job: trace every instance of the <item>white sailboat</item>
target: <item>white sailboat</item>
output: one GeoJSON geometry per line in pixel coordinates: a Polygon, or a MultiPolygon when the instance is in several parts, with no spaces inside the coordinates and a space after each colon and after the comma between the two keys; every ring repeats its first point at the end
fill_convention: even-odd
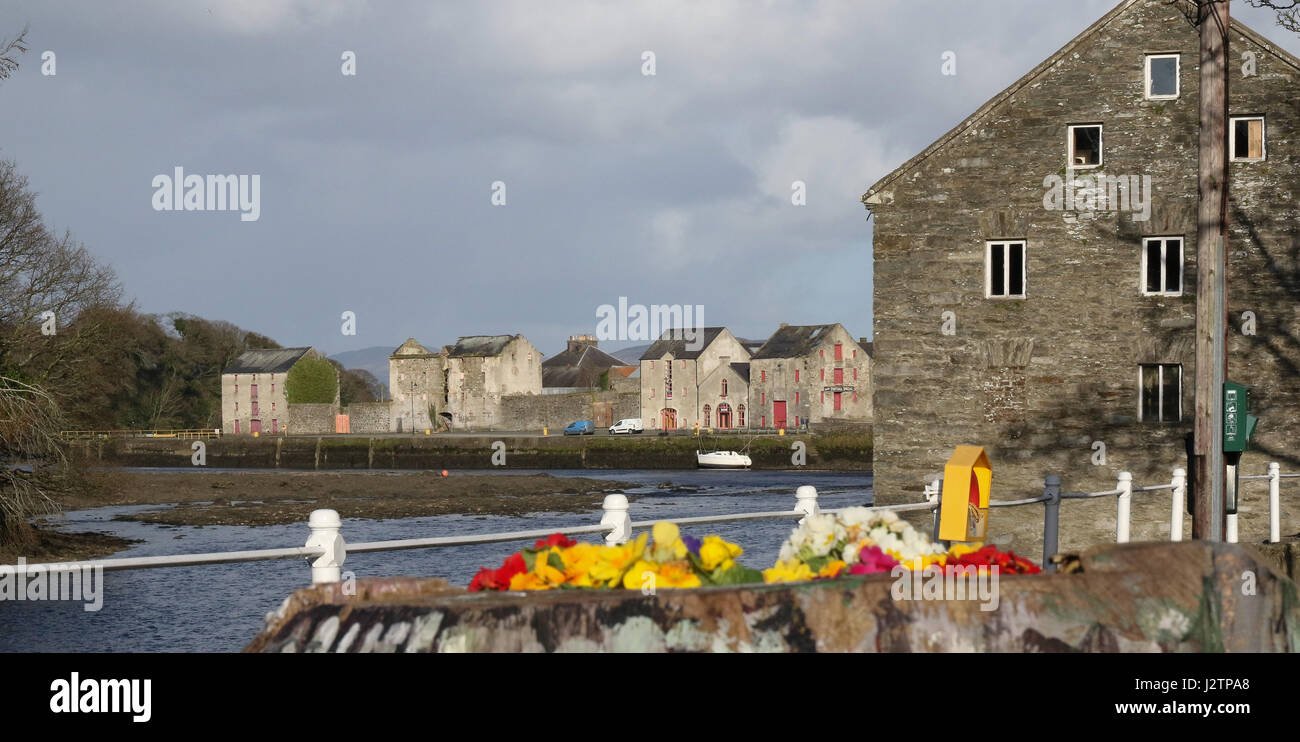
{"type": "Polygon", "coordinates": [[[726,469],[748,469],[753,465],[750,456],[734,451],[722,451],[704,452],[697,450],[697,464],[699,468],[726,469]]]}

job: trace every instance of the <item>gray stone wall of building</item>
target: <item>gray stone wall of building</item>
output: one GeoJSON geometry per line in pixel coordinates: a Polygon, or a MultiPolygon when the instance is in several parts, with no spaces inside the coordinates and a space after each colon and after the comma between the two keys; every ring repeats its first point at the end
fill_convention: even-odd
{"type": "Polygon", "coordinates": [[[577,420],[590,419],[598,428],[606,427],[619,419],[637,417],[639,413],[637,392],[598,392],[581,392],[570,394],[522,394],[506,395],[501,398],[500,408],[505,427],[511,430],[538,430],[545,427],[555,432],[577,420]]]}
{"type": "Polygon", "coordinates": [[[835,420],[866,422],[871,420],[871,361],[865,350],[847,330],[837,325],[809,354],[800,357],[755,359],[750,364],[750,401],[755,416],[752,427],[777,427],[774,404],[778,401],[786,402],[786,427],[795,427],[797,415],[799,425],[835,420]],[[842,347],[842,358],[835,360],[834,349],[837,342],[842,347]],[[840,393],[840,408],[835,410],[835,395],[840,393]],[[842,374],[842,381],[835,382],[837,368],[842,374]]]}
{"type": "Polygon", "coordinates": [[[335,421],[334,416],[337,410],[336,406],[329,404],[288,404],[287,408],[286,423],[287,428],[285,432],[289,435],[327,434],[335,432],[335,421]]]}
{"type": "MultiPolygon", "coordinates": [[[[878,504],[917,500],[925,478],[938,472],[956,444],[984,445],[992,456],[994,497],[1007,499],[1040,492],[1045,474],[1060,474],[1067,491],[1112,489],[1118,471],[1130,470],[1139,484],[1168,481],[1173,467],[1186,465],[1184,437],[1190,433],[1193,408],[1198,116],[1198,38],[1178,10],[1158,0],[1143,0],[1126,9],[966,129],[866,198],[874,216],[874,484],[878,504]],[[1068,124],[1103,123],[1102,166],[1086,175],[1149,176],[1153,192],[1148,220],[1135,220],[1133,212],[1046,209],[1044,178],[1064,176],[1068,124]],[[1182,422],[1139,422],[1139,364],[1181,364],[1182,422]],[[1140,265],[1144,236],[1183,238],[1182,296],[1143,296],[1140,265]],[[986,241],[1026,239],[1026,297],[1014,300],[985,298],[986,241]],[[1172,101],[1144,98],[1144,53],[1180,52],[1181,95],[1172,101]]],[[[1228,56],[1235,70],[1248,50],[1256,55],[1257,74],[1232,76],[1229,113],[1265,115],[1267,161],[1231,163],[1232,214],[1228,259],[1229,309],[1228,378],[1252,385],[1261,424],[1245,473],[1261,473],[1268,457],[1296,464],[1294,444],[1300,419],[1300,210],[1295,192],[1300,166],[1300,72],[1293,62],[1233,29],[1228,56]],[[1257,317],[1257,335],[1243,335],[1246,311],[1257,317]]]]}
{"type": "Polygon", "coordinates": [[[527,339],[520,335],[511,340],[497,356],[479,356],[449,357],[446,362],[447,410],[452,416],[452,428],[456,430],[499,428],[510,425],[509,418],[502,410],[502,399],[509,394],[541,395],[541,368],[542,354],[527,339]]]}
{"type": "Polygon", "coordinates": [[[354,434],[362,433],[379,434],[390,432],[390,402],[372,402],[370,403],[353,403],[344,409],[343,413],[348,415],[350,432],[354,434]]]}
{"type": "Polygon", "coordinates": [[[437,418],[445,406],[445,382],[444,359],[438,354],[412,353],[408,355],[392,355],[389,361],[389,380],[391,401],[389,405],[389,431],[398,432],[422,431],[426,429],[436,429],[437,418]]]}

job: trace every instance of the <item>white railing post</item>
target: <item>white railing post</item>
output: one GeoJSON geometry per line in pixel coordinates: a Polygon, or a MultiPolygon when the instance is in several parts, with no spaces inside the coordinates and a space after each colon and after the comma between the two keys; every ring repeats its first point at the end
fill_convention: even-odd
{"type": "Polygon", "coordinates": [[[940,501],[942,489],[942,478],[936,477],[931,484],[925,486],[926,499],[931,504],[932,520],[932,541],[937,544],[940,541],[939,536],[940,514],[940,501]]]}
{"type": "Polygon", "coordinates": [[[612,530],[605,537],[607,545],[614,546],[626,543],[631,538],[631,520],[628,512],[629,506],[626,496],[622,494],[610,494],[605,496],[602,507],[603,511],[601,526],[611,526],[612,530]]]}
{"type": "Polygon", "coordinates": [[[1182,468],[1175,468],[1172,481],[1173,489],[1171,523],[1171,541],[1177,542],[1182,540],[1186,489],[1186,470],[1182,468]]]}
{"type": "Polygon", "coordinates": [[[1132,494],[1132,474],[1126,470],[1118,473],[1118,488],[1120,492],[1118,496],[1117,515],[1117,543],[1129,543],[1130,537],[1131,504],[1132,494]]]}
{"type": "MultiPolygon", "coordinates": [[[[816,488],[809,485],[805,485],[797,488],[796,495],[796,503],[795,510],[801,513],[805,516],[817,515],[819,511],[817,500],[818,497],[816,488]]],[[[800,525],[804,524],[805,517],[799,520],[800,525]]]]}
{"type": "Polygon", "coordinates": [[[1280,465],[1276,462],[1271,462],[1268,467],[1269,484],[1270,532],[1270,543],[1278,543],[1280,539],[1280,465]]]}
{"type": "Polygon", "coordinates": [[[341,578],[341,567],[346,557],[346,545],[341,533],[341,520],[338,513],[331,509],[320,509],[312,512],[309,518],[310,535],[305,546],[309,548],[319,548],[324,550],[323,554],[312,562],[312,585],[339,582],[341,578]]]}

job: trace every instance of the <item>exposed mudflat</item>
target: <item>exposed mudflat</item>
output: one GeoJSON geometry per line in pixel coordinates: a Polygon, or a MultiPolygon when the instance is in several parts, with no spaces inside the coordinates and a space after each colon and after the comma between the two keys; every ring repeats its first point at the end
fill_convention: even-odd
{"type": "Polygon", "coordinates": [[[173,525],[263,525],[305,522],[313,509],[336,509],[343,518],[387,519],[452,514],[520,515],[532,512],[582,512],[600,506],[604,493],[623,490],[627,484],[608,480],[552,476],[547,474],[502,476],[455,474],[446,478],[435,472],[384,474],[347,472],[153,473],[111,472],[92,473],[90,488],[57,498],[64,510],[120,505],[167,505],[161,508],[118,517],[122,519],[173,525]]]}

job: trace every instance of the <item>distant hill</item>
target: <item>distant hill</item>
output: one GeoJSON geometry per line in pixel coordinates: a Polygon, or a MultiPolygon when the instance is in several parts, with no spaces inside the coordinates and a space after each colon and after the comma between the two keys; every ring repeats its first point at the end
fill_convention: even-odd
{"type": "Polygon", "coordinates": [[[639,358],[651,347],[651,343],[642,345],[632,346],[622,349],[614,351],[607,350],[606,352],[622,361],[631,365],[639,365],[639,358]]]}
{"type": "Polygon", "coordinates": [[[362,369],[371,373],[387,388],[389,384],[389,357],[396,346],[374,346],[352,351],[342,352],[329,357],[343,365],[345,369],[362,369]]]}

